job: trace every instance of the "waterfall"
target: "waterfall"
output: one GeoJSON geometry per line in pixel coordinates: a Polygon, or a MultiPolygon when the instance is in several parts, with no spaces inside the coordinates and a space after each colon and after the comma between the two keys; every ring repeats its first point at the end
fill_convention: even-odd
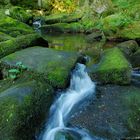
{"type": "MultiPolygon", "coordinates": [[[[66,91],[61,93],[60,95],[52,105],[50,109],[50,117],[45,129],[45,130],[42,135],[41,140],[55,140],[55,137],[58,132],[69,132],[69,133],[73,132],[77,135],[79,135],[80,139],[77,140],[93,140],[94,138],[89,135],[85,130],[77,128],[73,128],[67,127],[67,123],[69,119],[76,111],[75,109],[81,105],[82,105],[83,102],[92,97],[94,97],[95,93],[95,83],[91,80],[86,71],[86,69],[85,65],[81,64],[78,63],[72,74],[72,77],[70,82],[70,86],[66,91]]],[[[62,139],[65,140],[65,138],[62,139]]]]}
{"type": "Polygon", "coordinates": [[[39,30],[37,29],[41,28],[42,24],[41,26],[41,20],[37,20],[33,22],[33,26],[35,30],[39,30]]]}
{"type": "Polygon", "coordinates": [[[140,85],[140,68],[135,68],[137,69],[133,69],[132,74],[132,82],[134,82],[136,84],[140,85]]]}

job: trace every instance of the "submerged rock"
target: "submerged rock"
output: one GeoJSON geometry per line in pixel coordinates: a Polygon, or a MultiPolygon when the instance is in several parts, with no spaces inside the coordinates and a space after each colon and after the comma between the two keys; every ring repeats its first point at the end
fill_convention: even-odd
{"type": "Polygon", "coordinates": [[[42,45],[40,46],[48,47],[48,42],[45,40],[39,35],[34,33],[35,34],[30,34],[23,36],[22,36],[5,41],[1,42],[0,43],[0,58],[1,58],[11,53],[14,53],[15,51],[23,49],[29,47],[37,45],[42,45]]]}
{"type": "Polygon", "coordinates": [[[8,67],[16,67],[16,63],[18,62],[22,62],[28,69],[28,70],[38,74],[40,77],[42,74],[42,78],[45,78],[52,86],[60,88],[65,88],[69,82],[69,78],[71,70],[73,69],[78,59],[78,57],[77,53],[71,52],[61,51],[57,51],[52,49],[40,47],[31,47],[33,48],[28,48],[21,51],[16,52],[2,59],[1,60],[2,69],[4,69],[8,67]]]}
{"type": "Polygon", "coordinates": [[[131,66],[124,56],[123,55],[121,51],[117,48],[110,48],[112,49],[108,49],[103,52],[101,59],[98,65],[93,67],[93,69],[91,71],[91,75],[93,79],[95,79],[100,82],[103,83],[107,84],[108,83],[118,84],[122,85],[125,84],[129,84],[131,80],[131,66]]]}
{"type": "MultiPolygon", "coordinates": [[[[34,139],[38,132],[41,127],[41,125],[46,119],[51,103],[52,103],[53,91],[52,87],[46,83],[46,82],[41,79],[37,80],[29,75],[25,75],[13,83],[9,84],[9,87],[2,89],[4,90],[0,92],[0,137],[1,140],[29,140],[34,139]]],[[[2,83],[2,81],[0,81],[0,86],[2,83]]],[[[7,84],[6,84],[2,86],[7,86],[7,84]]]]}

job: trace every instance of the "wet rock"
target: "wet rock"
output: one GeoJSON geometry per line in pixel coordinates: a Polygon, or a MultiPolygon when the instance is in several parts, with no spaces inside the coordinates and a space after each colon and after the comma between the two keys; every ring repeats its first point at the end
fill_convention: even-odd
{"type": "Polygon", "coordinates": [[[96,31],[90,34],[86,37],[87,41],[91,43],[92,42],[96,41],[100,41],[103,37],[103,35],[101,31],[96,31]]]}
{"type": "Polygon", "coordinates": [[[58,132],[55,137],[55,140],[59,140],[63,139],[68,140],[74,140],[74,138],[72,138],[72,136],[66,132],[58,132]]]}
{"type": "Polygon", "coordinates": [[[91,75],[92,79],[93,79],[105,84],[110,83],[123,85],[125,84],[129,84],[131,80],[131,66],[124,56],[123,55],[121,51],[117,48],[110,48],[112,49],[108,49],[103,52],[100,62],[95,66],[91,69],[91,75]]]}
{"type": "Polygon", "coordinates": [[[92,100],[92,101],[88,107],[80,113],[73,118],[71,120],[71,124],[74,125],[87,129],[95,136],[101,137],[107,139],[124,139],[128,137],[128,136],[132,137],[139,136],[140,129],[139,124],[139,114],[140,112],[138,111],[139,105],[140,88],[133,86],[122,86],[109,85],[105,86],[101,86],[97,87],[98,91],[97,92],[98,98],[92,100]]]}
{"type": "Polygon", "coordinates": [[[15,51],[23,49],[29,47],[37,45],[42,45],[40,46],[48,47],[48,42],[45,40],[39,35],[34,33],[35,34],[30,34],[23,36],[22,36],[5,41],[1,42],[0,43],[0,58],[1,58],[11,53],[14,53],[15,51]]]}
{"type": "Polygon", "coordinates": [[[78,14],[64,14],[60,13],[62,14],[58,14],[50,15],[45,17],[45,23],[48,24],[62,23],[66,23],[77,22],[82,18],[82,15],[78,14]]]}
{"type": "Polygon", "coordinates": [[[118,44],[115,46],[117,47],[128,57],[132,55],[134,53],[139,49],[139,46],[135,40],[128,40],[130,41],[126,41],[118,44]]]}
{"type": "Polygon", "coordinates": [[[131,62],[133,67],[140,67],[140,49],[138,49],[131,57],[131,61],[130,59],[131,62]]]}
{"type": "Polygon", "coordinates": [[[60,88],[64,88],[68,85],[69,81],[69,78],[71,70],[73,69],[78,59],[78,57],[77,53],[71,52],[61,51],[57,51],[52,49],[40,47],[31,47],[33,48],[28,48],[21,51],[16,52],[8,56],[1,59],[1,64],[3,69],[5,69],[7,67],[16,67],[16,63],[19,62],[20,62],[28,68],[28,70],[33,71],[33,73],[37,73],[40,77],[42,74],[42,78],[46,79],[52,86],[60,88]]]}
{"type": "Polygon", "coordinates": [[[139,54],[139,50],[140,48],[136,41],[132,40],[128,40],[130,41],[126,41],[121,43],[115,46],[117,47],[122,51],[128,60],[132,65],[134,67],[139,67],[140,66],[139,62],[140,62],[139,54]]]}
{"type": "Polygon", "coordinates": [[[0,85],[2,85],[6,87],[1,87],[4,89],[0,91],[0,96],[0,139],[5,140],[28,140],[35,139],[35,135],[37,135],[39,130],[41,127],[41,125],[46,119],[50,106],[52,102],[53,94],[53,88],[44,81],[41,79],[36,79],[30,76],[31,74],[29,76],[25,75],[13,83],[11,81],[11,85],[9,82],[9,88],[7,83],[4,85],[1,83],[4,81],[0,81],[0,85]]]}

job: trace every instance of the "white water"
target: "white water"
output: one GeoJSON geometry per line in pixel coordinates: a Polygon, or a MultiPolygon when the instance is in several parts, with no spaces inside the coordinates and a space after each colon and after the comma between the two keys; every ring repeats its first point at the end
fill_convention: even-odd
{"type": "Polygon", "coordinates": [[[42,25],[41,24],[41,20],[36,20],[38,21],[34,21],[33,24],[34,29],[36,29],[36,30],[40,28],[42,25]]]}
{"type": "MultiPolygon", "coordinates": [[[[94,82],[92,82],[86,71],[86,69],[85,65],[81,64],[77,64],[77,65],[74,71],[73,71],[71,80],[70,85],[66,92],[62,93],[61,94],[54,103],[51,107],[50,112],[50,118],[48,122],[44,133],[41,139],[44,140],[55,140],[55,137],[58,132],[67,131],[76,133],[80,136],[80,140],[93,140],[93,136],[92,138],[87,132],[82,129],[76,128],[69,128],[66,126],[67,124],[68,119],[73,115],[75,108],[82,104],[82,102],[88,99],[94,95],[95,93],[95,86],[94,82]]],[[[65,140],[65,138],[62,139],[65,140]]]]}
{"type": "Polygon", "coordinates": [[[132,76],[136,77],[140,77],[140,71],[132,71],[132,76]]]}

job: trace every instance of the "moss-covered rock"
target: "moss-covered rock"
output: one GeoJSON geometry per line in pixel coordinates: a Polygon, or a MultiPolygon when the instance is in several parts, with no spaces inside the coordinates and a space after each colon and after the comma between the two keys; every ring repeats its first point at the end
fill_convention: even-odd
{"type": "Polygon", "coordinates": [[[52,87],[42,80],[37,80],[33,78],[29,79],[30,75],[29,74],[27,79],[25,80],[24,76],[21,81],[17,80],[17,81],[2,92],[0,94],[0,139],[5,140],[28,140],[35,139],[36,136],[38,132],[41,127],[41,125],[46,119],[51,103],[52,103],[53,91],[52,87]]]}
{"type": "Polygon", "coordinates": [[[62,23],[66,23],[77,22],[82,18],[82,15],[74,13],[72,14],[64,14],[60,13],[62,14],[57,14],[46,16],[44,19],[47,25],[48,24],[62,23]]]}
{"type": "Polygon", "coordinates": [[[14,6],[10,8],[9,11],[9,16],[22,22],[27,23],[28,23],[31,18],[32,20],[32,14],[28,12],[24,9],[20,7],[16,6],[14,6]]]}
{"type": "Polygon", "coordinates": [[[128,40],[130,41],[126,41],[118,44],[115,46],[118,47],[124,54],[128,60],[132,65],[134,67],[139,67],[140,65],[139,61],[140,63],[140,50],[139,52],[140,48],[137,42],[133,40],[128,40]]]}
{"type": "Polygon", "coordinates": [[[118,44],[115,46],[118,47],[125,55],[129,57],[130,56],[134,53],[139,49],[139,47],[138,43],[134,40],[128,40],[130,41],[126,41],[118,44]]]}
{"type": "Polygon", "coordinates": [[[29,26],[15,19],[13,19],[9,17],[2,15],[2,17],[0,19],[0,32],[2,32],[9,35],[13,37],[18,37],[16,36],[30,34],[34,32],[33,29],[29,26]]]}
{"type": "Polygon", "coordinates": [[[47,32],[54,32],[69,33],[75,33],[84,32],[83,26],[79,23],[77,22],[73,22],[75,23],[58,23],[49,25],[45,25],[41,27],[41,29],[47,32]]]}
{"type": "Polygon", "coordinates": [[[0,32],[0,42],[5,41],[11,39],[12,39],[12,37],[4,33],[0,32]]]}
{"type": "Polygon", "coordinates": [[[115,13],[117,14],[110,15],[102,19],[100,24],[102,24],[102,27],[101,27],[103,31],[104,31],[107,36],[110,36],[118,32],[118,29],[122,29],[124,27],[128,25],[132,22],[130,17],[128,17],[124,14],[120,13],[115,13]]]}
{"type": "Polygon", "coordinates": [[[123,85],[124,84],[129,84],[131,80],[131,67],[129,63],[123,55],[121,51],[117,48],[112,48],[104,51],[100,61],[98,65],[93,68],[91,74],[92,72],[92,76],[93,80],[94,78],[101,82],[102,83],[110,83],[123,85]]]}
{"type": "Polygon", "coordinates": [[[119,30],[119,32],[117,33],[117,37],[121,38],[130,39],[140,39],[140,22],[138,21],[136,21],[132,23],[127,26],[124,27],[126,28],[119,30]]]}
{"type": "Polygon", "coordinates": [[[130,61],[133,67],[140,67],[140,49],[138,49],[132,56],[131,54],[130,61]]]}
{"type": "Polygon", "coordinates": [[[41,37],[40,35],[36,34],[27,34],[29,35],[22,36],[5,41],[1,42],[0,43],[0,58],[1,58],[11,53],[13,53],[18,50],[33,46],[38,45],[45,46],[43,47],[48,47],[48,42],[42,38],[41,37]]]}
{"type": "Polygon", "coordinates": [[[75,65],[75,64],[77,61],[78,57],[77,53],[62,51],[58,51],[51,49],[39,47],[31,47],[33,48],[28,48],[21,51],[19,51],[1,59],[2,69],[5,71],[4,69],[8,67],[17,67],[16,64],[17,62],[21,62],[27,67],[29,71],[34,71],[32,72],[36,73],[41,76],[42,74],[42,78],[46,79],[52,86],[60,88],[64,88],[68,85],[69,81],[69,78],[71,70],[75,65]]]}

